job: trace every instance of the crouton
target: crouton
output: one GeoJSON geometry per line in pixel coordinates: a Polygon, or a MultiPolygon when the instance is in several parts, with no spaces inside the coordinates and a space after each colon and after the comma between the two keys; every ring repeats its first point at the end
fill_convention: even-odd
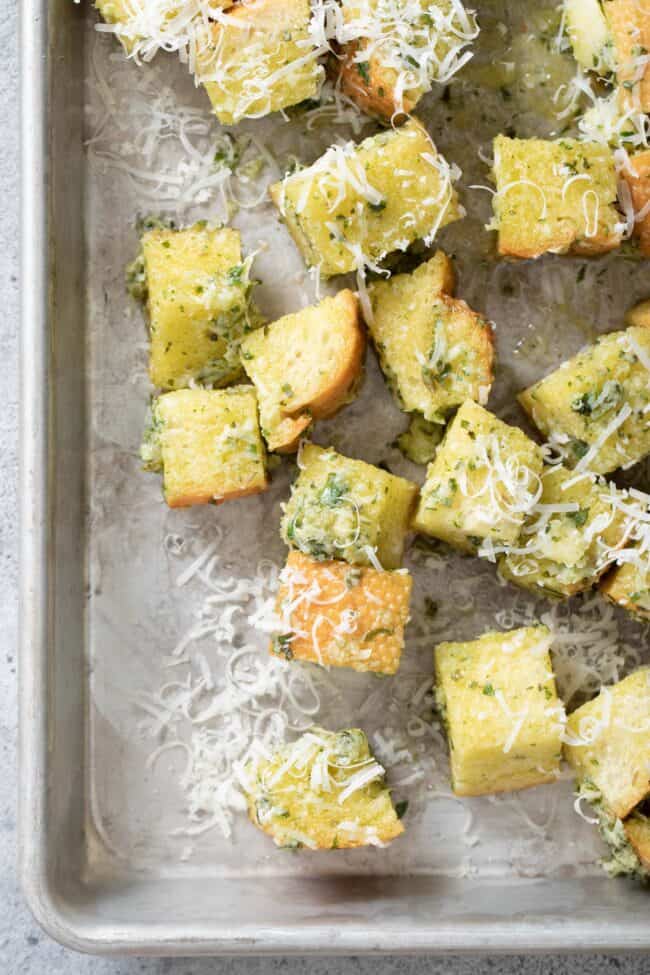
{"type": "Polygon", "coordinates": [[[646,815],[639,813],[634,813],[623,822],[623,826],[628,842],[634,851],[640,865],[650,878],[650,815],[646,815]]]}
{"type": "Polygon", "coordinates": [[[646,566],[627,562],[613,569],[600,583],[600,592],[609,600],[625,609],[640,620],[650,621],[650,553],[645,553],[646,566]]]}
{"type": "Polygon", "coordinates": [[[207,27],[197,55],[197,78],[205,87],[215,113],[222,124],[232,125],[247,117],[257,118],[317,96],[324,77],[324,70],[318,62],[318,52],[308,36],[311,13],[309,0],[249,0],[230,6],[224,19],[207,27]]]}
{"type": "Polygon", "coordinates": [[[617,551],[626,541],[626,521],[616,502],[624,500],[625,494],[597,477],[581,477],[561,466],[546,469],[542,475],[543,492],[539,502],[526,517],[519,540],[500,562],[500,572],[507,579],[522,587],[556,596],[569,596],[591,588],[615,560],[617,551]]]}
{"type": "Polygon", "coordinates": [[[299,456],[300,474],[293,486],[291,497],[286,505],[282,525],[283,538],[288,545],[318,560],[341,559],[357,565],[376,565],[377,561],[384,569],[395,569],[400,567],[405,540],[418,491],[417,485],[364,462],[337,454],[334,450],[307,444],[299,456]]]}
{"type": "Polygon", "coordinates": [[[433,461],[429,466],[413,525],[416,531],[439,538],[462,551],[474,553],[482,546],[512,545],[518,538],[525,514],[536,501],[541,491],[540,476],[543,464],[541,449],[519,429],[505,424],[473,401],[466,401],[460,408],[449,426],[433,461]]]}
{"type": "MultiPolygon", "coordinates": [[[[167,29],[171,39],[174,32],[174,23],[176,16],[184,23],[187,15],[186,5],[180,0],[176,7],[172,4],[157,4],[157,10],[153,14],[148,3],[143,4],[141,0],[95,0],[95,6],[106,23],[117,25],[116,34],[127,54],[131,54],[140,43],[149,39],[151,27],[147,35],[146,24],[153,17],[157,18],[158,33],[165,34],[167,29]]],[[[232,0],[210,0],[213,8],[230,6],[232,0]]]]}
{"type": "Polygon", "coordinates": [[[527,788],[555,780],[559,773],[564,722],[564,708],[557,695],[550,654],[552,638],[547,626],[538,625],[506,632],[490,632],[469,643],[443,643],[435,648],[436,697],[448,737],[453,792],[461,796],[480,795],[527,788]]]}
{"type": "Polygon", "coordinates": [[[642,459],[650,449],[650,326],[633,326],[623,331],[612,332],[603,336],[518,396],[519,401],[541,432],[564,454],[564,464],[579,470],[607,473],[621,467],[626,467],[642,459]]]}
{"type": "Polygon", "coordinates": [[[629,187],[636,218],[634,233],[638,240],[641,253],[646,257],[650,257],[650,149],[631,156],[629,165],[623,168],[620,175],[626,182],[629,187]]]}
{"type": "Polygon", "coordinates": [[[355,728],[334,732],[315,727],[294,742],[278,747],[271,756],[264,750],[244,768],[242,779],[251,822],[272,838],[277,846],[292,849],[328,850],[387,844],[404,831],[384,781],[385,769],[373,758],[365,733],[355,728]]]}
{"type": "Polygon", "coordinates": [[[603,8],[602,0],[565,0],[564,7],[566,28],[576,61],[587,71],[592,71],[603,77],[612,73],[615,69],[614,46],[609,24],[603,8]]]}
{"type": "Polygon", "coordinates": [[[515,139],[499,136],[495,139],[493,175],[497,190],[493,200],[494,215],[493,226],[498,232],[499,255],[525,259],[538,257],[546,252],[592,255],[606,252],[618,247],[622,238],[621,216],[615,205],[617,198],[617,178],[612,150],[606,146],[567,139],[548,141],[537,139],[515,139]]]}
{"type": "Polygon", "coordinates": [[[349,667],[357,671],[393,674],[397,672],[404,644],[404,629],[409,617],[409,604],[412,581],[406,570],[387,572],[368,567],[352,567],[347,563],[339,561],[318,562],[299,552],[291,551],[283,571],[277,604],[281,632],[271,642],[271,653],[290,659],[308,660],[326,666],[349,667]]]}
{"type": "Polygon", "coordinates": [[[597,793],[605,808],[611,815],[623,819],[650,794],[650,767],[647,762],[650,751],[650,666],[639,669],[615,685],[603,687],[599,695],[573,712],[568,718],[564,748],[565,758],[574,769],[579,787],[586,785],[597,793]]]}
{"type": "Polygon", "coordinates": [[[401,409],[421,414],[426,420],[443,424],[449,413],[468,398],[484,404],[487,400],[493,379],[494,344],[492,331],[486,320],[471,310],[467,304],[444,293],[444,285],[452,283],[446,256],[439,252],[432,259],[419,267],[411,274],[403,274],[369,285],[372,313],[367,326],[378,352],[381,367],[401,409]]]}
{"type": "Polygon", "coordinates": [[[322,275],[327,277],[374,265],[394,250],[404,250],[417,239],[423,238],[430,242],[440,228],[463,215],[453,188],[451,169],[437,151],[424,127],[412,117],[403,127],[381,132],[357,145],[333,146],[309,168],[299,170],[270,187],[270,194],[308,266],[318,267],[322,275]]]}
{"type": "Polygon", "coordinates": [[[244,368],[257,389],[262,430],[270,451],[289,452],[297,449],[299,438],[314,420],[331,416],[353,398],[362,370],[365,341],[359,319],[358,300],[350,290],[343,290],[334,297],[327,297],[317,305],[286,316],[272,324],[254,332],[242,342],[241,353],[244,368]]]}
{"type": "Polygon", "coordinates": [[[223,390],[185,389],[163,394],[155,400],[152,410],[152,421],[141,450],[141,455],[147,469],[162,473],[165,499],[170,508],[214,503],[261,492],[267,487],[264,447],[259,427],[255,392],[252,387],[241,386],[223,390]]]}
{"type": "Polygon", "coordinates": [[[242,337],[260,324],[260,318],[250,301],[249,261],[242,262],[240,233],[229,228],[211,228],[202,222],[182,230],[159,227],[144,232],[141,241],[141,256],[129,269],[131,290],[136,296],[146,298],[150,336],[150,378],[153,385],[165,390],[185,387],[193,382],[220,387],[235,381],[242,376],[239,348],[242,337]]]}
{"type": "Polygon", "coordinates": [[[650,299],[638,303],[628,310],[625,316],[625,324],[628,326],[633,326],[650,328],[650,299]]]}
{"type": "Polygon", "coordinates": [[[616,76],[623,106],[644,113],[650,112],[650,65],[646,56],[650,50],[650,9],[644,0],[605,0],[603,8],[608,21],[613,41],[616,76]]]}

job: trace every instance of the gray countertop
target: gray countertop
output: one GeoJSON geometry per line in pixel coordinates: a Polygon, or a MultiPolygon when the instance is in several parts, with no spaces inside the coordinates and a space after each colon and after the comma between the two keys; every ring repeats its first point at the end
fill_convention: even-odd
{"type": "Polygon", "coordinates": [[[257,973],[299,973],[309,968],[311,975],[381,975],[385,973],[449,973],[453,975],[475,975],[486,972],[526,975],[556,975],[570,972],[579,975],[603,975],[616,972],[637,975],[648,972],[650,962],[647,957],[619,958],[582,955],[566,958],[556,956],[529,958],[518,956],[503,958],[352,958],[216,960],[158,959],[99,959],[77,955],[53,943],[33,922],[17,886],[15,866],[16,700],[17,574],[17,460],[18,386],[17,367],[19,299],[18,274],[18,149],[19,135],[17,43],[17,12],[20,0],[0,0],[0,132],[0,196],[3,206],[3,241],[0,250],[0,355],[4,365],[1,382],[0,445],[0,628],[4,638],[0,652],[0,740],[2,755],[2,775],[0,779],[0,971],[9,975],[24,973],[43,975],[134,975],[138,973],[192,975],[223,972],[232,975],[253,975],[257,973]]]}

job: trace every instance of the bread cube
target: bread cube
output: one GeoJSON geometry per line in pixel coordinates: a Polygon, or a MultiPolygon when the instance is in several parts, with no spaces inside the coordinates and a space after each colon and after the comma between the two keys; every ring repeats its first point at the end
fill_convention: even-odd
{"type": "Polygon", "coordinates": [[[642,459],[650,450],[650,326],[633,326],[623,331],[612,332],[603,336],[518,396],[519,401],[541,432],[563,451],[565,464],[578,470],[590,470],[597,473],[608,473],[620,467],[627,467],[642,459]]]}
{"type": "Polygon", "coordinates": [[[493,199],[494,216],[493,229],[498,230],[498,250],[500,255],[525,259],[538,257],[546,252],[592,255],[609,251],[621,244],[623,224],[617,208],[617,179],[612,150],[604,145],[567,139],[548,141],[537,139],[514,139],[499,135],[494,141],[493,177],[498,191],[493,199]]]}
{"type": "Polygon", "coordinates": [[[369,846],[384,846],[403,832],[404,828],[396,812],[384,780],[385,770],[372,756],[366,736],[361,730],[355,728],[334,733],[316,727],[292,743],[279,747],[268,757],[265,749],[243,769],[243,780],[251,822],[272,838],[277,846],[292,849],[330,850],[369,846]]]}
{"type": "Polygon", "coordinates": [[[600,582],[600,591],[609,600],[625,609],[640,620],[650,621],[650,554],[645,553],[645,567],[627,561],[612,571],[600,582]]]}
{"type": "Polygon", "coordinates": [[[394,250],[405,250],[416,240],[422,238],[430,242],[440,228],[463,215],[453,188],[451,168],[438,153],[426,130],[418,120],[411,118],[403,127],[384,131],[356,145],[333,146],[311,166],[287,176],[270,188],[271,196],[308,266],[319,268],[322,275],[327,277],[374,265],[394,250]]]}
{"type": "Polygon", "coordinates": [[[260,324],[260,319],[250,302],[249,261],[242,262],[240,237],[237,231],[223,227],[212,228],[202,222],[182,230],[157,227],[144,233],[141,240],[141,257],[129,269],[131,290],[138,297],[146,297],[150,335],[150,377],[153,384],[162,389],[183,388],[195,381],[219,387],[234,382],[242,375],[239,348],[242,337],[260,324]]]}
{"type": "MultiPolygon", "coordinates": [[[[156,38],[159,33],[164,35],[167,27],[170,40],[174,40],[174,30],[173,21],[177,17],[184,23],[187,15],[186,5],[180,0],[175,8],[171,3],[165,4],[158,2],[155,6],[159,9],[152,9],[150,4],[141,0],[95,0],[95,6],[106,23],[118,25],[116,35],[121,42],[127,54],[131,54],[141,41],[156,38]],[[157,29],[152,36],[152,22],[157,29]]],[[[211,0],[211,8],[230,6],[232,0],[211,0]]]]}
{"type": "Polygon", "coordinates": [[[162,472],[165,499],[170,508],[214,503],[261,492],[267,487],[264,447],[259,427],[256,396],[252,387],[240,386],[222,390],[186,389],[163,394],[155,400],[152,410],[152,425],[146,435],[141,454],[147,468],[162,472]]]}
{"type": "Polygon", "coordinates": [[[628,310],[625,316],[625,324],[629,326],[633,326],[650,328],[650,300],[646,300],[638,303],[628,310]]]}
{"type": "Polygon", "coordinates": [[[623,107],[645,113],[650,112],[650,65],[647,60],[647,55],[650,50],[650,8],[645,0],[605,0],[604,9],[609,25],[612,37],[616,75],[623,107]]]}
{"type": "Polygon", "coordinates": [[[564,8],[566,29],[572,46],[574,55],[580,66],[586,70],[595,72],[601,76],[607,76],[615,70],[615,53],[609,24],[601,0],[564,0],[564,8]]]}
{"type": "Polygon", "coordinates": [[[450,297],[439,284],[453,284],[452,271],[447,269],[448,258],[439,251],[432,259],[419,267],[411,274],[402,274],[373,284],[368,288],[373,312],[368,327],[377,350],[382,370],[401,408],[408,412],[417,412],[427,420],[443,424],[449,413],[468,398],[484,404],[487,400],[493,379],[494,344],[492,330],[484,318],[472,311],[465,302],[450,297]]]}
{"type": "Polygon", "coordinates": [[[283,538],[288,545],[318,560],[341,559],[356,565],[376,565],[377,560],[384,569],[395,569],[400,566],[406,537],[418,491],[416,485],[367,463],[338,454],[334,451],[308,443],[299,454],[300,474],[293,487],[291,497],[285,506],[282,528],[283,538]]]}
{"type": "Polygon", "coordinates": [[[522,587],[556,596],[569,596],[591,588],[616,559],[617,550],[625,543],[627,534],[625,518],[615,503],[625,498],[623,492],[597,478],[577,478],[574,473],[563,467],[545,469],[542,478],[543,491],[539,502],[525,520],[519,540],[500,562],[500,571],[505,578],[522,587]]]}
{"type": "Polygon", "coordinates": [[[465,401],[450,424],[432,463],[428,466],[427,475],[414,521],[415,530],[440,539],[463,551],[474,553],[487,542],[490,546],[516,543],[526,513],[536,501],[541,491],[540,477],[543,463],[541,450],[519,429],[506,424],[472,401],[465,401]]]}
{"type": "Polygon", "coordinates": [[[640,252],[646,257],[650,257],[650,149],[631,156],[629,165],[621,170],[621,175],[629,187],[636,218],[634,233],[638,240],[640,252]]]}
{"type": "Polygon", "coordinates": [[[280,619],[280,633],[272,640],[271,653],[290,659],[308,660],[326,666],[349,667],[357,671],[393,674],[397,672],[404,644],[404,629],[409,618],[409,603],[413,580],[405,570],[387,572],[368,567],[352,567],[347,563],[339,561],[318,562],[299,552],[291,551],[283,571],[277,602],[277,613],[280,619]]]}
{"type": "Polygon", "coordinates": [[[317,96],[324,77],[324,70],[318,62],[318,51],[309,35],[311,12],[309,0],[249,0],[230,6],[225,17],[207,28],[197,55],[197,79],[203,83],[219,121],[226,125],[236,124],[244,118],[257,118],[317,96]]]}
{"type": "Polygon", "coordinates": [[[472,14],[468,14],[459,3],[454,4],[447,0],[422,0],[418,3],[400,4],[398,13],[393,5],[377,0],[342,0],[343,24],[341,34],[349,41],[343,45],[340,63],[340,88],[367,113],[389,120],[402,113],[409,114],[423,95],[430,90],[433,80],[445,84],[468,57],[462,48],[477,36],[478,28],[472,14]]]}
{"type": "Polygon", "coordinates": [[[641,876],[645,875],[646,879],[650,879],[650,816],[635,812],[623,822],[623,826],[627,840],[633,850],[638,861],[638,865],[641,869],[641,876]]]}
{"type": "Polygon", "coordinates": [[[526,788],[555,780],[558,774],[561,756],[561,738],[564,725],[564,709],[557,695],[549,650],[553,639],[547,627],[538,625],[505,632],[490,632],[469,643],[441,643],[435,650],[436,696],[448,736],[453,792],[461,796],[480,795],[526,788]]]}
{"type": "Polygon", "coordinates": [[[573,712],[567,721],[564,751],[566,759],[575,771],[579,786],[587,785],[596,792],[605,809],[613,816],[623,819],[650,794],[650,768],[648,761],[650,754],[650,667],[645,666],[614,685],[602,688],[599,695],[573,712]]]}
{"type": "Polygon", "coordinates": [[[358,300],[352,292],[346,289],[316,305],[286,316],[272,324],[249,335],[242,343],[241,354],[244,368],[257,389],[262,430],[270,451],[289,452],[297,449],[299,438],[314,420],[331,416],[354,397],[362,371],[365,341],[359,318],[358,300]]]}

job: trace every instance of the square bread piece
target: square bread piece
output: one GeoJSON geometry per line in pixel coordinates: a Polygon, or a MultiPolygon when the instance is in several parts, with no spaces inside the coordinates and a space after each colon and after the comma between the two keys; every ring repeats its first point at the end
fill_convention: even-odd
{"type": "Polygon", "coordinates": [[[551,634],[547,627],[539,625],[505,632],[491,632],[474,641],[466,643],[441,643],[435,650],[436,696],[448,736],[453,791],[457,795],[480,795],[526,788],[555,780],[559,772],[561,753],[561,737],[564,725],[564,708],[557,695],[549,650],[552,642],[551,634]]]}
{"type": "Polygon", "coordinates": [[[402,833],[404,828],[396,812],[384,780],[385,770],[372,756],[366,735],[356,728],[333,733],[316,727],[294,742],[280,747],[269,758],[262,754],[243,769],[243,780],[251,822],[272,838],[277,846],[289,849],[331,850],[368,846],[384,846],[402,833]]]}
{"type": "Polygon", "coordinates": [[[257,389],[262,430],[270,450],[284,452],[296,451],[301,436],[314,420],[329,417],[353,399],[361,376],[366,341],[359,319],[358,299],[347,289],[314,305],[288,315],[248,336],[242,343],[241,354],[245,370],[257,389]]]}
{"type": "Polygon", "coordinates": [[[622,823],[628,843],[632,848],[637,858],[642,871],[646,872],[646,877],[650,879],[650,807],[647,815],[635,812],[622,823]]]}
{"type": "MultiPolygon", "coordinates": [[[[166,13],[165,4],[158,4],[158,10],[153,12],[149,2],[140,0],[95,0],[95,6],[106,23],[119,25],[116,35],[122,44],[127,54],[131,54],[141,40],[146,40],[152,37],[152,27],[147,28],[147,23],[155,25],[157,20],[159,29],[156,33],[164,34],[166,23],[169,23],[168,34],[173,40],[175,29],[172,23],[176,14],[183,23],[186,16],[185,4],[180,0],[175,7],[168,5],[166,13]]],[[[211,0],[211,8],[226,8],[231,4],[232,0],[211,0]]]]}
{"type": "Polygon", "coordinates": [[[450,167],[438,153],[427,131],[417,119],[412,118],[400,128],[387,130],[366,139],[358,145],[333,146],[311,166],[287,176],[270,188],[270,194],[308,266],[319,267],[322,275],[326,277],[374,265],[395,250],[405,250],[420,237],[430,242],[440,228],[464,215],[453,188],[450,167]]]}
{"type": "Polygon", "coordinates": [[[522,587],[552,595],[567,597],[591,588],[616,559],[618,549],[625,543],[627,535],[626,518],[616,504],[625,500],[625,494],[596,476],[582,477],[563,467],[546,468],[542,476],[543,491],[539,502],[525,520],[519,540],[500,562],[500,573],[508,580],[522,587]]]}
{"type": "Polygon", "coordinates": [[[613,332],[602,336],[547,376],[520,394],[519,401],[540,431],[563,452],[565,464],[579,471],[588,470],[603,474],[637,463],[650,452],[650,326],[640,327],[633,326],[623,331],[613,332]]]}
{"type": "Polygon", "coordinates": [[[402,113],[409,114],[423,95],[430,90],[433,81],[445,84],[463,62],[466,47],[479,33],[473,14],[466,12],[461,3],[450,0],[417,0],[406,3],[382,0],[342,0],[343,33],[350,41],[343,45],[339,71],[340,85],[344,93],[369,114],[391,120],[402,113]]]}
{"type": "Polygon", "coordinates": [[[416,531],[438,538],[463,551],[475,553],[487,539],[493,545],[513,544],[517,541],[525,514],[535,502],[541,490],[540,477],[543,465],[541,449],[519,429],[506,424],[472,401],[466,401],[460,408],[448,428],[434,460],[429,466],[413,525],[416,531]]]}
{"type": "Polygon", "coordinates": [[[650,112],[650,64],[646,56],[650,50],[650,8],[646,0],[604,0],[604,9],[612,36],[616,77],[622,102],[624,109],[645,113],[650,112]]]}
{"type": "Polygon", "coordinates": [[[402,410],[418,413],[431,422],[444,423],[449,413],[468,398],[486,404],[493,379],[494,345],[492,329],[484,318],[470,309],[467,304],[444,293],[453,287],[453,272],[448,258],[441,251],[410,274],[402,274],[369,285],[372,314],[368,327],[378,353],[381,368],[402,410]]]}
{"type": "Polygon", "coordinates": [[[633,206],[636,216],[634,233],[638,241],[640,251],[646,257],[650,257],[650,149],[630,156],[629,164],[622,169],[620,174],[629,187],[633,206]]]}
{"type": "Polygon", "coordinates": [[[650,621],[650,551],[639,552],[639,564],[627,562],[617,567],[604,577],[600,584],[600,592],[609,600],[625,609],[640,620],[650,621]]]}
{"type": "Polygon", "coordinates": [[[607,77],[615,71],[615,55],[613,39],[608,21],[603,8],[603,0],[564,0],[564,13],[566,29],[576,61],[587,71],[592,71],[602,77],[607,77]]]}
{"type": "Polygon", "coordinates": [[[146,294],[150,336],[150,378],[153,385],[162,389],[184,388],[193,381],[221,387],[237,380],[242,373],[239,351],[240,339],[259,323],[259,318],[250,306],[249,262],[242,263],[240,233],[229,228],[211,227],[202,222],[182,230],[158,228],[144,232],[141,242],[142,265],[138,259],[130,269],[132,284],[141,287],[140,294],[146,294]]]}
{"type": "Polygon", "coordinates": [[[573,712],[568,718],[564,749],[565,757],[575,771],[578,785],[589,787],[590,791],[596,790],[604,807],[613,816],[623,819],[650,794],[650,768],[648,761],[650,754],[650,666],[641,668],[616,684],[602,688],[599,695],[573,712]]]}
{"type": "Polygon", "coordinates": [[[155,400],[152,410],[152,422],[140,452],[147,468],[162,472],[165,499],[170,508],[214,503],[261,492],[267,487],[264,446],[259,427],[256,396],[253,387],[241,386],[222,390],[186,389],[163,394],[155,400]]]}
{"type": "Polygon", "coordinates": [[[492,228],[498,230],[498,250],[500,255],[525,259],[538,257],[546,252],[592,255],[606,252],[618,247],[622,238],[622,217],[615,205],[617,198],[617,177],[612,150],[606,146],[567,139],[548,141],[537,139],[514,139],[499,135],[494,141],[493,177],[498,191],[493,199],[494,218],[492,228]]]}
{"type": "Polygon", "coordinates": [[[417,485],[365,462],[340,455],[332,449],[309,444],[303,448],[299,457],[300,474],[293,486],[290,500],[286,503],[281,533],[287,545],[318,560],[341,559],[353,564],[377,566],[376,561],[385,569],[400,568],[405,541],[418,492],[417,485]]]}
{"type": "Polygon", "coordinates": [[[342,561],[317,562],[299,552],[291,551],[283,571],[277,602],[277,613],[280,618],[281,633],[272,640],[271,653],[291,659],[307,660],[326,666],[348,667],[361,672],[373,672],[390,675],[397,672],[404,645],[404,629],[408,621],[412,579],[406,570],[387,572],[368,567],[353,567],[342,561]]]}
{"type": "Polygon", "coordinates": [[[232,125],[244,118],[257,118],[317,96],[324,77],[324,70],[318,62],[318,51],[309,38],[311,11],[309,0],[249,0],[231,5],[222,21],[211,25],[205,32],[197,56],[197,79],[204,85],[218,119],[223,125],[232,125]]]}

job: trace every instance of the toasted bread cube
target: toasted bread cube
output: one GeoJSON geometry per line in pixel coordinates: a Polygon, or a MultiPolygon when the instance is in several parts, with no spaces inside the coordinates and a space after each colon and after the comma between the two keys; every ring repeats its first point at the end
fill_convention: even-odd
{"type": "Polygon", "coordinates": [[[612,150],[606,146],[567,139],[548,141],[537,139],[513,139],[499,135],[494,141],[494,176],[497,192],[493,199],[494,229],[498,230],[499,255],[525,259],[538,257],[546,252],[592,255],[607,252],[618,246],[622,238],[621,217],[615,206],[617,198],[617,179],[612,150]]]}
{"type": "Polygon", "coordinates": [[[613,41],[616,76],[623,105],[643,113],[650,113],[650,65],[647,60],[647,55],[650,50],[650,8],[645,0],[605,0],[604,9],[609,25],[613,41]]]}
{"type": "Polygon", "coordinates": [[[141,39],[134,31],[135,22],[134,18],[135,10],[130,0],[95,0],[95,6],[106,23],[116,26],[115,34],[122,44],[126,53],[131,53],[137,43],[141,39]]]}
{"type": "Polygon", "coordinates": [[[575,771],[578,784],[596,790],[604,807],[611,815],[623,819],[650,794],[650,768],[648,761],[650,754],[650,667],[645,666],[614,685],[602,688],[599,695],[573,712],[568,718],[564,750],[566,759],[575,771]]]}
{"type": "Polygon", "coordinates": [[[552,781],[558,776],[561,756],[561,737],[564,725],[564,709],[557,695],[549,650],[552,642],[551,634],[547,627],[539,625],[509,631],[487,633],[475,641],[464,643],[441,643],[435,650],[436,696],[448,736],[453,791],[457,795],[477,795],[522,789],[552,781]]]}
{"type": "Polygon", "coordinates": [[[635,812],[623,822],[623,826],[627,840],[636,855],[641,871],[645,871],[646,877],[650,878],[650,816],[635,812]]]}
{"type": "Polygon", "coordinates": [[[565,464],[578,470],[608,473],[620,467],[627,467],[642,459],[650,450],[650,326],[633,326],[623,331],[613,332],[602,336],[547,376],[519,395],[518,400],[541,432],[562,450],[565,464]]]}
{"type": "Polygon", "coordinates": [[[344,44],[340,64],[340,85],[343,91],[367,113],[391,120],[397,115],[410,113],[423,95],[431,89],[432,82],[446,83],[464,62],[463,48],[477,36],[478,28],[472,14],[465,11],[459,3],[454,4],[449,0],[421,0],[417,3],[399,4],[398,14],[395,7],[380,0],[342,0],[343,23],[342,34],[350,40],[344,44]]]}
{"type": "Polygon", "coordinates": [[[155,401],[152,411],[152,426],[145,439],[141,453],[148,469],[162,471],[165,501],[171,508],[214,503],[261,492],[267,487],[264,446],[259,427],[256,396],[252,387],[241,386],[222,390],[186,389],[163,394],[155,401]]]}
{"type": "Polygon", "coordinates": [[[650,300],[645,300],[638,303],[628,310],[625,316],[625,324],[628,326],[633,326],[650,328],[650,300]]]}
{"type": "Polygon", "coordinates": [[[283,848],[325,850],[385,845],[402,833],[404,828],[393,806],[389,791],[384,782],[385,769],[372,757],[366,735],[355,728],[335,733],[315,728],[294,742],[280,747],[269,757],[264,753],[250,762],[244,770],[244,784],[251,821],[283,848]]]}
{"type": "Polygon", "coordinates": [[[242,375],[239,348],[242,337],[260,324],[259,317],[250,303],[249,261],[242,263],[240,236],[237,231],[223,227],[212,228],[202,222],[182,230],[155,228],[144,233],[141,240],[141,256],[129,269],[131,290],[138,297],[146,297],[150,334],[150,377],[153,384],[162,389],[182,388],[195,381],[220,387],[237,380],[242,375]]]}
{"type": "Polygon", "coordinates": [[[638,619],[650,621],[650,558],[646,553],[647,567],[643,567],[629,562],[620,565],[607,575],[600,583],[600,591],[609,600],[625,609],[638,619]]]}
{"type": "Polygon", "coordinates": [[[460,408],[448,428],[433,462],[429,465],[414,522],[415,530],[440,539],[463,551],[474,552],[487,540],[493,545],[512,544],[517,540],[526,512],[534,502],[540,490],[540,476],[543,464],[541,450],[520,429],[505,424],[473,401],[466,401],[460,408]]]}
{"type": "Polygon", "coordinates": [[[650,149],[631,156],[629,164],[622,169],[621,175],[625,180],[629,187],[636,218],[634,233],[638,240],[641,253],[646,257],[650,257],[650,149]]]}
{"type": "MultiPolygon", "coordinates": [[[[106,23],[118,25],[115,33],[122,44],[127,54],[131,54],[140,41],[148,39],[151,35],[151,26],[147,32],[147,26],[152,17],[157,17],[159,30],[163,35],[168,25],[170,39],[174,36],[173,20],[178,16],[184,22],[187,14],[183,8],[187,6],[180,0],[177,7],[170,6],[166,12],[164,5],[157,4],[159,9],[154,12],[149,9],[149,4],[140,0],[95,0],[95,6],[106,23]]],[[[230,6],[232,0],[210,0],[213,8],[230,6]]]]}
{"type": "Polygon", "coordinates": [[[419,267],[411,274],[402,274],[369,286],[372,313],[368,326],[379,356],[381,367],[400,407],[407,412],[417,412],[431,422],[443,423],[450,412],[468,398],[484,404],[487,400],[493,379],[494,346],[492,330],[486,320],[471,310],[465,302],[452,298],[436,284],[451,277],[445,266],[449,259],[439,251],[432,259],[419,267]]]}
{"type": "Polygon", "coordinates": [[[324,277],[348,272],[378,262],[394,250],[406,250],[416,239],[432,240],[440,228],[463,215],[453,188],[451,169],[438,152],[421,122],[412,117],[403,127],[380,132],[357,145],[333,146],[313,165],[287,176],[270,188],[271,196],[308,266],[318,267],[324,277]]]}
{"type": "Polygon", "coordinates": [[[393,674],[397,672],[404,644],[404,629],[408,621],[412,579],[406,570],[387,572],[368,567],[352,567],[347,563],[339,561],[319,562],[293,550],[282,573],[277,605],[281,633],[272,640],[271,653],[290,659],[308,660],[326,666],[349,667],[357,671],[393,674]]]}
{"type": "Polygon", "coordinates": [[[303,448],[299,461],[302,469],[286,505],[282,526],[283,538],[288,545],[318,560],[341,559],[356,565],[376,565],[377,560],[384,569],[395,569],[400,567],[406,537],[418,491],[416,485],[367,463],[338,454],[333,450],[309,444],[303,448]]]}
{"type": "Polygon", "coordinates": [[[222,124],[232,125],[244,118],[257,118],[317,96],[324,77],[324,70],[318,62],[318,52],[309,35],[311,12],[309,0],[248,0],[229,7],[225,19],[208,26],[197,56],[197,77],[204,85],[218,119],[222,124]]]}
{"type": "Polygon", "coordinates": [[[615,69],[613,39],[601,0],[565,0],[564,7],[566,28],[576,61],[587,71],[592,71],[602,76],[609,74],[615,69]]]}
{"type": "Polygon", "coordinates": [[[332,415],[353,398],[362,370],[365,341],[359,318],[358,300],[352,292],[346,289],[316,305],[286,316],[272,324],[254,332],[243,341],[240,351],[244,368],[257,389],[262,430],[270,451],[289,452],[297,450],[299,439],[311,422],[332,415]]]}
{"type": "Polygon", "coordinates": [[[577,478],[574,473],[563,467],[555,467],[546,469],[542,476],[543,491],[539,502],[525,520],[519,541],[500,563],[500,571],[504,577],[522,587],[558,596],[569,596],[591,588],[613,563],[618,549],[625,543],[627,534],[625,518],[616,505],[617,500],[625,500],[623,492],[597,478],[577,478]]]}

